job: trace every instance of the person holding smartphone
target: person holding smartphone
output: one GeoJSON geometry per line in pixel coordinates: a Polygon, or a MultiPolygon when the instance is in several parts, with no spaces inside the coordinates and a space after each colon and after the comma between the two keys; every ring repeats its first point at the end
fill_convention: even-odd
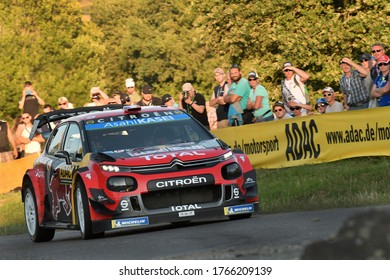
{"type": "Polygon", "coordinates": [[[24,84],[24,88],[23,88],[21,100],[19,102],[19,109],[23,110],[23,113],[27,113],[34,118],[40,113],[40,110],[41,106],[45,105],[45,102],[38,94],[34,89],[31,82],[27,80],[24,84]]]}

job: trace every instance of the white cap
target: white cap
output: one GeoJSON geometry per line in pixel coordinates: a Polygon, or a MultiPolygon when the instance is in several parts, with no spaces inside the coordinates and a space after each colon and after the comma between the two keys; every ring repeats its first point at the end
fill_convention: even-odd
{"type": "Polygon", "coordinates": [[[182,90],[185,91],[189,91],[193,89],[192,84],[190,83],[185,83],[184,85],[183,83],[182,90]]]}
{"type": "Polygon", "coordinates": [[[126,85],[127,89],[129,87],[134,87],[135,85],[135,83],[133,79],[131,78],[127,79],[126,80],[126,85]]]}

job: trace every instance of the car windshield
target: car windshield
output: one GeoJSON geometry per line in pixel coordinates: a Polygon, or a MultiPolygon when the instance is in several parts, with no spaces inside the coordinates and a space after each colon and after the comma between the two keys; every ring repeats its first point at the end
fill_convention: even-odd
{"type": "Polygon", "coordinates": [[[85,128],[91,152],[96,152],[130,150],[140,150],[156,146],[173,145],[183,145],[183,143],[192,143],[201,144],[207,147],[214,147],[219,145],[212,135],[201,125],[192,119],[191,117],[179,110],[171,110],[173,111],[152,112],[137,114],[125,114],[118,116],[89,120],[85,121],[85,128]]]}

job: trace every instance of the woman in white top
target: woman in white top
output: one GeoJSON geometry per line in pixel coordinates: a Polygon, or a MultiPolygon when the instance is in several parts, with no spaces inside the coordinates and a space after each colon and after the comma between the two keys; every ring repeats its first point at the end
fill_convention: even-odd
{"type": "Polygon", "coordinates": [[[45,141],[43,137],[39,134],[34,135],[33,139],[31,141],[29,138],[33,125],[32,121],[32,117],[27,113],[23,113],[22,116],[22,124],[19,125],[16,132],[16,136],[18,139],[20,143],[24,144],[25,156],[26,156],[38,153],[39,155],[41,152],[41,144],[45,141]]]}

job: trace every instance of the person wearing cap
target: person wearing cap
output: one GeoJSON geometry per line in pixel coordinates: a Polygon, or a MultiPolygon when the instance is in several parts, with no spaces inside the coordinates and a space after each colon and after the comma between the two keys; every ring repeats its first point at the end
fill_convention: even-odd
{"type": "Polygon", "coordinates": [[[287,62],[283,64],[283,73],[285,78],[282,82],[281,89],[282,87],[282,96],[288,108],[293,107],[300,107],[302,115],[304,116],[312,111],[312,107],[310,104],[310,97],[306,92],[305,83],[309,78],[309,74],[302,70],[294,66],[293,66],[291,62],[287,62]]]}
{"type": "MultiPolygon", "coordinates": [[[[373,80],[371,77],[371,75],[370,70],[373,65],[372,60],[373,62],[373,60],[370,54],[366,53],[364,53],[359,56],[360,61],[360,65],[366,70],[368,74],[367,75],[364,79],[364,84],[367,91],[368,95],[371,95],[372,85],[373,87],[373,80]]],[[[370,106],[370,104],[374,104],[370,100],[369,107],[372,107],[372,105],[370,106]]],[[[372,99],[373,101],[375,100],[373,99],[372,99]]]]}
{"type": "MultiPolygon", "coordinates": [[[[368,74],[367,75],[364,79],[364,87],[366,88],[368,95],[371,95],[372,86],[373,84],[373,80],[371,77],[371,71],[370,73],[371,67],[375,66],[375,61],[373,56],[372,56],[368,53],[362,53],[359,57],[360,61],[360,65],[366,70],[368,74]]],[[[368,108],[372,108],[376,107],[378,102],[376,98],[371,97],[371,98],[368,103],[368,108]]]]}
{"type": "Polygon", "coordinates": [[[191,83],[185,83],[182,87],[182,91],[179,95],[180,102],[179,103],[179,109],[182,109],[186,111],[196,119],[204,126],[208,129],[210,129],[208,119],[206,108],[206,102],[204,96],[201,94],[196,92],[191,83]]]}
{"type": "Polygon", "coordinates": [[[323,98],[319,98],[316,100],[315,109],[319,112],[317,113],[321,114],[325,113],[326,108],[328,104],[327,103],[326,99],[322,97],[323,98]]]}
{"type": "Polygon", "coordinates": [[[254,118],[253,122],[259,122],[270,121],[274,119],[274,116],[271,109],[269,101],[269,96],[267,90],[263,86],[259,84],[259,78],[257,73],[253,71],[248,74],[248,80],[250,84],[251,88],[246,109],[249,110],[253,110],[253,114],[254,118]]]}
{"type": "Polygon", "coordinates": [[[84,105],[84,107],[99,106],[106,105],[109,98],[107,94],[104,92],[98,87],[92,87],[90,91],[90,94],[91,102],[84,105]]]}
{"type": "Polygon", "coordinates": [[[380,71],[379,75],[375,78],[374,83],[372,90],[372,97],[380,97],[378,104],[379,107],[388,106],[390,106],[390,94],[389,90],[381,92],[377,89],[385,88],[389,83],[389,79],[390,61],[389,57],[387,55],[383,55],[378,59],[377,64],[380,70],[380,71]]]}
{"type": "Polygon", "coordinates": [[[273,113],[274,111],[275,118],[274,120],[290,119],[293,118],[287,111],[285,107],[285,106],[284,102],[280,101],[278,101],[274,103],[272,107],[273,113]]]}
{"type": "Polygon", "coordinates": [[[162,105],[161,100],[160,98],[156,97],[153,96],[153,91],[152,87],[148,84],[145,84],[142,88],[141,92],[142,98],[139,102],[136,103],[137,105],[142,106],[158,106],[162,105]]]}
{"type": "Polygon", "coordinates": [[[162,101],[162,105],[178,108],[178,104],[175,101],[173,97],[169,94],[164,94],[166,95],[163,95],[161,99],[162,101]]]}
{"type": "Polygon", "coordinates": [[[73,104],[69,102],[67,98],[63,96],[58,99],[58,109],[72,109],[74,108],[73,104]]]}
{"type": "Polygon", "coordinates": [[[343,104],[336,100],[336,95],[332,87],[327,87],[322,90],[322,92],[324,97],[328,105],[326,106],[325,113],[339,112],[343,112],[344,110],[343,104]]]}
{"type": "Polygon", "coordinates": [[[125,82],[126,88],[126,93],[129,95],[132,102],[132,104],[137,104],[141,99],[141,97],[137,91],[136,92],[135,84],[134,80],[131,78],[127,78],[125,82]]]}
{"type": "Polygon", "coordinates": [[[368,73],[362,66],[355,63],[348,57],[343,57],[340,62],[340,67],[344,73],[340,79],[340,89],[344,96],[344,108],[347,110],[356,110],[368,108],[370,97],[366,89],[364,84],[364,80],[368,73]],[[354,69],[353,71],[352,66],[354,69]]]}
{"type": "Polygon", "coordinates": [[[214,77],[218,84],[218,85],[214,87],[213,93],[209,101],[209,106],[216,108],[217,122],[217,128],[224,128],[228,127],[228,113],[230,104],[224,102],[224,96],[227,95],[229,89],[229,85],[226,79],[225,71],[221,68],[216,68],[214,71],[214,77]]]}
{"type": "Polygon", "coordinates": [[[242,115],[246,108],[249,96],[250,91],[251,89],[248,80],[242,77],[242,73],[240,68],[237,64],[233,64],[229,70],[230,77],[232,81],[227,95],[224,96],[224,103],[230,103],[229,110],[228,114],[229,126],[238,126],[243,124],[243,120],[242,115]]]}

